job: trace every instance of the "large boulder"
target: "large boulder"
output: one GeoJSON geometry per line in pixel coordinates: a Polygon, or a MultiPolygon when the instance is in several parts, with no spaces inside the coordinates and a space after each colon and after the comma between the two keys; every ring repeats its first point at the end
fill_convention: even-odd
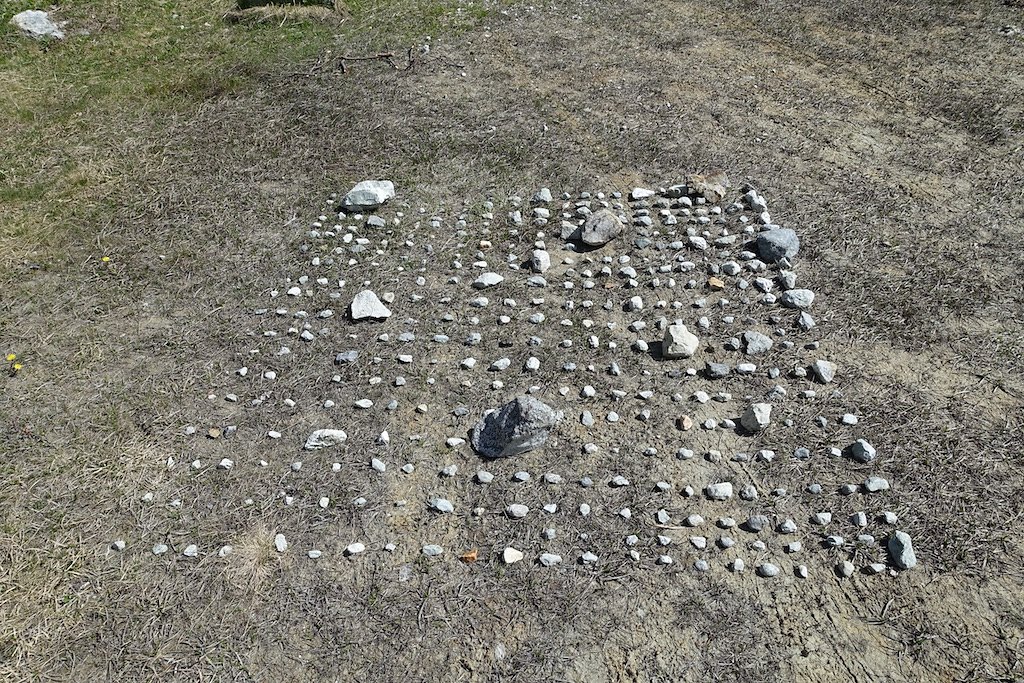
{"type": "Polygon", "coordinates": [[[551,429],[562,419],[563,413],[532,397],[521,396],[484,416],[471,430],[470,441],[473,448],[480,455],[490,458],[500,458],[516,456],[541,447],[546,443],[551,429]]]}
{"type": "Polygon", "coordinates": [[[610,210],[603,209],[590,215],[587,219],[582,229],[581,238],[584,243],[591,246],[601,246],[619,236],[623,231],[623,225],[618,216],[610,210]]]}
{"type": "Polygon", "coordinates": [[[347,211],[360,211],[376,209],[395,196],[394,184],[390,181],[367,180],[356,184],[346,195],[342,201],[342,207],[347,211]]]}

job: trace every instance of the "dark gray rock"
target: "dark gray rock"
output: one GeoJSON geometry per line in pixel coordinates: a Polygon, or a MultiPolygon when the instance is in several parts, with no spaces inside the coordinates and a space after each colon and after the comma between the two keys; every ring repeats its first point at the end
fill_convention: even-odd
{"type": "Polygon", "coordinates": [[[778,263],[782,258],[792,259],[800,250],[800,241],[794,230],[783,228],[776,228],[758,234],[756,241],[757,250],[761,259],[768,263],[778,263]]]}
{"type": "Polygon", "coordinates": [[[491,458],[512,457],[542,447],[547,440],[550,431],[563,416],[562,411],[557,411],[537,399],[526,396],[521,396],[485,416],[471,430],[471,445],[478,454],[491,458]]]}

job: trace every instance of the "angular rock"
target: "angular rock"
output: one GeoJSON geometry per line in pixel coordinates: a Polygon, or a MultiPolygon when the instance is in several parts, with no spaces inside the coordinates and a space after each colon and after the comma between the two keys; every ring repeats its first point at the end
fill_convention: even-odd
{"type": "Polygon", "coordinates": [[[834,379],[836,371],[836,365],[826,360],[819,359],[811,363],[810,370],[814,377],[820,382],[824,384],[828,384],[834,379]]]}
{"type": "Polygon", "coordinates": [[[722,501],[729,500],[733,495],[733,485],[729,482],[720,482],[708,485],[705,491],[708,498],[718,501],[722,501]]]}
{"type": "Polygon", "coordinates": [[[798,236],[792,229],[778,228],[758,233],[756,246],[760,259],[766,262],[774,264],[784,258],[791,259],[799,252],[800,244],[798,236]]]}
{"type": "Polygon", "coordinates": [[[376,320],[388,319],[393,313],[385,306],[374,292],[370,290],[363,290],[356,295],[353,300],[350,307],[350,313],[353,320],[371,319],[376,320]]]}
{"type": "Polygon", "coordinates": [[[591,246],[601,246],[619,236],[623,231],[623,226],[616,214],[606,208],[594,213],[588,217],[582,229],[581,238],[584,243],[591,246]]]}
{"type": "Polygon", "coordinates": [[[810,308],[812,306],[815,296],[813,291],[806,289],[791,289],[782,293],[779,299],[782,305],[788,308],[800,309],[802,310],[810,308]]]}
{"type": "Polygon", "coordinates": [[[756,331],[747,331],[742,334],[745,346],[745,350],[748,355],[760,355],[770,350],[773,346],[773,342],[768,336],[756,331]]]}
{"type": "Polygon", "coordinates": [[[863,439],[859,439],[847,447],[847,452],[852,459],[860,463],[865,464],[872,462],[876,457],[876,449],[870,443],[863,439]]]}
{"type": "Polygon", "coordinates": [[[304,446],[304,450],[317,450],[338,445],[345,442],[347,438],[347,434],[343,430],[335,429],[320,429],[314,431],[308,436],[304,446]]]}
{"type": "Polygon", "coordinates": [[[65,35],[58,26],[50,18],[47,12],[36,10],[27,10],[14,15],[9,22],[26,36],[39,40],[51,38],[56,39],[63,39],[65,35]]]}
{"type": "Polygon", "coordinates": [[[887,545],[888,551],[893,562],[896,567],[904,570],[913,568],[917,563],[916,557],[913,549],[911,537],[907,533],[900,531],[896,531],[890,538],[887,545]]]}
{"type": "Polygon", "coordinates": [[[674,324],[667,327],[663,340],[662,353],[664,358],[671,359],[689,358],[697,351],[699,344],[699,338],[689,331],[684,324],[674,324]]]}
{"type": "Polygon", "coordinates": [[[379,207],[395,196],[395,188],[391,181],[384,181],[368,180],[356,184],[346,195],[342,201],[343,208],[347,211],[373,210],[379,207]]]}
{"type": "Polygon", "coordinates": [[[740,422],[744,429],[751,432],[756,432],[761,431],[768,427],[770,423],[772,405],[767,403],[754,403],[748,407],[741,418],[740,422]]]}
{"type": "Polygon", "coordinates": [[[500,408],[484,416],[472,429],[470,441],[473,448],[478,454],[490,458],[512,457],[542,447],[548,439],[550,431],[563,416],[562,411],[557,411],[537,399],[527,396],[520,396],[500,408]]]}
{"type": "Polygon", "coordinates": [[[533,251],[532,250],[530,262],[531,269],[535,272],[542,273],[546,272],[551,267],[551,261],[549,253],[544,250],[538,249],[533,251]]]}
{"type": "Polygon", "coordinates": [[[503,561],[507,564],[511,564],[520,561],[524,558],[524,554],[516,548],[510,547],[506,547],[503,552],[503,561]]]}

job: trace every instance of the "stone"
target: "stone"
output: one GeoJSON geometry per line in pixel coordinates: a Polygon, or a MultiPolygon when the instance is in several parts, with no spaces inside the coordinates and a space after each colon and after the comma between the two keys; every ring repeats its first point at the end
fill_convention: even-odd
{"type": "Polygon", "coordinates": [[[394,184],[390,181],[367,180],[357,183],[345,196],[342,201],[342,207],[349,212],[377,209],[395,196],[394,184]]]}
{"type": "Polygon", "coordinates": [[[344,443],[347,438],[347,434],[343,430],[337,429],[318,429],[311,433],[307,438],[303,448],[306,450],[319,450],[325,448],[332,447],[344,443]]]}
{"type": "Polygon", "coordinates": [[[526,505],[520,504],[511,504],[506,508],[506,512],[509,517],[517,519],[522,519],[529,513],[529,509],[526,505]]]}
{"type": "Polygon", "coordinates": [[[767,403],[754,403],[749,406],[742,416],[740,422],[743,428],[750,432],[758,432],[764,430],[769,426],[771,417],[772,405],[767,403]]]}
{"type": "Polygon", "coordinates": [[[512,547],[506,547],[503,552],[502,558],[505,564],[512,564],[520,561],[524,558],[524,554],[520,551],[512,547]]]}
{"type": "Polygon", "coordinates": [[[876,476],[871,476],[862,483],[862,487],[866,493],[874,493],[889,490],[890,486],[889,482],[884,478],[876,476]]]}
{"type": "Polygon", "coordinates": [[[497,285],[504,281],[504,277],[494,272],[485,272],[475,279],[472,285],[475,289],[486,289],[497,285]]]}
{"type": "Polygon", "coordinates": [[[916,556],[913,547],[911,537],[906,533],[902,531],[896,531],[889,539],[887,545],[887,549],[894,565],[900,569],[907,570],[916,566],[917,562],[916,556]]]}
{"type": "Polygon", "coordinates": [[[350,313],[352,320],[356,321],[365,319],[380,320],[387,319],[393,314],[381,301],[373,291],[369,290],[363,290],[356,295],[353,299],[350,306],[350,313]]]}
{"type": "Polygon", "coordinates": [[[692,357],[699,347],[699,338],[688,330],[686,325],[676,323],[668,326],[663,339],[662,356],[667,359],[680,359],[692,357]]]}
{"type": "Polygon", "coordinates": [[[427,544],[422,547],[422,552],[424,556],[431,557],[435,557],[440,555],[443,553],[443,549],[441,546],[434,544],[427,544]]]}
{"type": "Polygon", "coordinates": [[[274,546],[278,553],[282,553],[286,551],[288,547],[288,543],[284,535],[280,533],[277,533],[274,539],[274,546]]]}
{"type": "Polygon", "coordinates": [[[545,567],[552,567],[561,563],[562,559],[559,555],[551,553],[544,553],[540,555],[539,560],[540,564],[545,567]]]}
{"type": "Polygon", "coordinates": [[[803,310],[811,307],[813,303],[815,296],[813,291],[806,289],[791,289],[782,293],[779,300],[784,307],[803,310]]]}
{"type": "Polygon", "coordinates": [[[756,573],[763,578],[771,578],[777,576],[780,572],[779,568],[775,565],[770,563],[763,563],[757,567],[756,573]]]}
{"type": "Polygon", "coordinates": [[[531,252],[530,266],[533,271],[537,273],[543,273],[550,269],[551,261],[549,253],[544,250],[538,249],[531,252]]]}
{"type": "Polygon", "coordinates": [[[9,22],[23,34],[36,40],[51,39],[63,39],[65,35],[55,22],[51,20],[47,12],[38,10],[27,10],[14,15],[9,22]]]}
{"type": "Polygon", "coordinates": [[[470,441],[473,448],[480,455],[490,458],[500,458],[516,456],[541,447],[546,443],[551,430],[563,417],[563,413],[534,398],[527,396],[520,396],[498,409],[487,414],[472,428],[470,441]]]}
{"type": "Polygon", "coordinates": [[[768,351],[772,348],[773,344],[772,340],[767,336],[762,333],[755,331],[747,331],[742,334],[745,346],[745,351],[747,355],[759,355],[768,351]]]}
{"type": "Polygon", "coordinates": [[[857,439],[854,443],[847,447],[847,452],[852,459],[860,463],[865,464],[872,462],[877,456],[876,449],[870,443],[863,439],[857,439]]]}
{"type": "Polygon", "coordinates": [[[710,499],[718,501],[724,501],[730,499],[733,495],[733,485],[729,482],[720,482],[709,485],[705,490],[706,494],[710,499]]]}
{"type": "Polygon", "coordinates": [[[351,556],[359,554],[365,551],[365,545],[359,542],[355,542],[350,544],[345,548],[344,553],[347,556],[351,556]]]}
{"type": "Polygon", "coordinates": [[[777,228],[759,233],[756,240],[756,246],[758,254],[761,260],[771,264],[777,263],[784,258],[791,259],[796,256],[800,248],[800,242],[795,230],[783,228],[777,228]]]}
{"type": "Polygon", "coordinates": [[[603,209],[590,215],[582,228],[581,239],[585,244],[592,246],[601,246],[619,236],[623,231],[623,226],[617,215],[609,210],[603,209]]]}
{"type": "Polygon", "coordinates": [[[817,381],[823,384],[827,384],[833,381],[836,373],[836,366],[832,363],[826,360],[818,359],[811,364],[810,369],[811,373],[817,381]]]}
{"type": "Polygon", "coordinates": [[[453,504],[449,500],[442,498],[434,498],[429,501],[430,508],[439,513],[452,513],[454,510],[453,504]]]}

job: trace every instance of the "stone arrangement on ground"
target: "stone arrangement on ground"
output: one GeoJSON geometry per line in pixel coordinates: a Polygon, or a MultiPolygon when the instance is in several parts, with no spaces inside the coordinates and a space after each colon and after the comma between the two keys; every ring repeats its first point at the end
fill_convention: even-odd
{"type": "MultiPolygon", "coordinates": [[[[274,529],[273,552],[302,554],[315,561],[377,561],[405,572],[419,558],[497,568],[515,564],[543,571],[690,571],[797,581],[818,573],[887,575],[916,566],[912,542],[892,508],[895,487],[874,469],[883,459],[840,390],[843,366],[817,338],[815,318],[824,303],[798,273],[800,235],[774,222],[764,198],[752,187],[731,193],[724,179],[695,176],[676,186],[620,192],[557,193],[542,187],[533,197],[484,200],[454,216],[436,215],[426,208],[394,206],[401,195],[390,182],[362,182],[345,196],[331,195],[299,247],[303,266],[266,294],[265,304],[250,313],[252,344],[209,397],[211,425],[185,425],[186,447],[167,463],[174,476],[216,489],[237,507],[268,505],[289,509],[290,527],[274,529]],[[209,440],[232,444],[232,456],[210,461],[195,456],[209,440]],[[814,435],[798,433],[808,406],[815,408],[814,435]],[[311,528],[328,529],[317,542],[295,545],[311,528]]],[[[231,555],[232,538],[194,538],[178,547],[157,533],[129,546],[189,558],[231,555]]],[[[187,504],[140,493],[148,504],[177,508],[187,504]]]]}

